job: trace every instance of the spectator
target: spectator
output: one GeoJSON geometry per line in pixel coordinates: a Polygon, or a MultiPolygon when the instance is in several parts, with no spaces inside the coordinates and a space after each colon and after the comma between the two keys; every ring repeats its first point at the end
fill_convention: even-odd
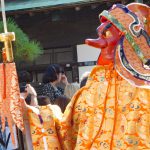
{"type": "Polygon", "coordinates": [[[60,108],[62,112],[63,114],[64,112],[66,108],[66,107],[70,101],[70,99],[64,96],[60,96],[55,100],[54,104],[58,105],[60,108]]]}
{"type": "Polygon", "coordinates": [[[71,99],[76,92],[76,91],[80,90],[78,89],[80,88],[78,83],[71,83],[67,84],[64,91],[64,95],[70,99],[71,99]]]}
{"type": "MultiPolygon", "coordinates": [[[[36,97],[37,95],[35,90],[30,84],[33,80],[33,76],[28,72],[24,70],[25,71],[19,71],[18,74],[18,78],[20,90],[20,94],[22,98],[24,98],[26,103],[29,105],[33,106],[37,106],[37,101],[36,97]]],[[[25,138],[25,142],[24,143],[25,149],[30,150],[32,150],[33,149],[31,137],[30,130],[29,122],[26,112],[24,112],[24,120],[25,130],[26,132],[24,136],[23,137],[25,138]]],[[[21,139],[22,137],[22,135],[19,131],[19,135],[21,139]]]]}
{"type": "Polygon", "coordinates": [[[51,105],[50,100],[48,96],[42,96],[44,95],[40,96],[37,97],[38,101],[38,105],[41,106],[46,106],[50,107],[50,108],[57,119],[61,119],[62,115],[61,108],[60,109],[59,105],[51,105]]]}
{"type": "Polygon", "coordinates": [[[50,104],[50,100],[48,96],[45,96],[41,95],[37,97],[39,107],[40,106],[44,106],[50,104]]]}
{"type": "Polygon", "coordinates": [[[53,65],[48,66],[47,70],[45,72],[43,77],[43,81],[44,85],[42,91],[42,95],[47,95],[50,99],[51,103],[54,103],[54,100],[59,97],[59,96],[64,95],[64,90],[56,85],[61,82],[63,82],[66,86],[68,83],[67,78],[64,73],[63,69],[57,64],[53,64],[53,65]]]}
{"type": "Polygon", "coordinates": [[[25,71],[19,71],[18,74],[18,79],[19,83],[29,83],[33,81],[33,76],[28,72],[24,70],[25,71]]]}
{"type": "MultiPolygon", "coordinates": [[[[32,82],[33,80],[33,76],[28,72],[24,70],[25,71],[22,71],[18,72],[18,82],[19,80],[20,93],[28,93],[24,90],[26,89],[26,85],[32,82]]],[[[30,105],[31,101],[31,95],[29,94],[27,95],[26,96],[26,100],[25,98],[26,103],[30,105]]]]}

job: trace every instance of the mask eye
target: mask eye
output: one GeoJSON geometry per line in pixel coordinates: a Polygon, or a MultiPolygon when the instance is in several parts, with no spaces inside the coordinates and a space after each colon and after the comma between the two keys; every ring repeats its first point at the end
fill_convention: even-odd
{"type": "Polygon", "coordinates": [[[106,31],[106,36],[107,38],[112,37],[112,33],[110,31],[106,31]]]}
{"type": "Polygon", "coordinates": [[[107,32],[103,32],[105,33],[103,34],[105,38],[109,38],[113,36],[111,32],[109,31],[105,31],[107,32]]]}

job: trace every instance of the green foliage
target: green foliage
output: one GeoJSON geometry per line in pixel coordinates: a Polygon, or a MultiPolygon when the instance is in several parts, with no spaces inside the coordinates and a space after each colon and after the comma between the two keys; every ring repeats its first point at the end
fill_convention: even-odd
{"type": "MultiPolygon", "coordinates": [[[[7,21],[8,31],[10,32],[14,32],[15,34],[16,39],[14,43],[13,41],[13,50],[15,62],[16,61],[18,62],[22,60],[27,61],[32,61],[38,57],[42,52],[42,48],[39,42],[33,40],[29,40],[28,36],[22,31],[14,21],[15,20],[13,20],[9,18],[7,21]]],[[[4,22],[0,21],[0,33],[4,32],[3,27],[3,23],[4,22]]]]}

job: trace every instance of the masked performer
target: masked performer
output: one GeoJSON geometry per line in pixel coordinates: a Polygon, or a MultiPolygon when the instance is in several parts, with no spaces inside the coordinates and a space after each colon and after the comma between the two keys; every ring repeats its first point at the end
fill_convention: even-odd
{"type": "Polygon", "coordinates": [[[77,92],[71,101],[66,110],[58,131],[61,141],[62,148],[69,150],[73,149],[78,150],[104,150],[102,149],[109,150],[111,149],[116,150],[146,150],[150,149],[150,92],[149,88],[150,78],[150,47],[149,26],[150,8],[145,5],[134,3],[127,6],[121,5],[115,5],[108,11],[103,11],[100,16],[101,25],[97,28],[98,35],[98,39],[90,39],[86,40],[87,44],[101,49],[101,53],[96,66],[92,71],[85,86],[77,92]]]}

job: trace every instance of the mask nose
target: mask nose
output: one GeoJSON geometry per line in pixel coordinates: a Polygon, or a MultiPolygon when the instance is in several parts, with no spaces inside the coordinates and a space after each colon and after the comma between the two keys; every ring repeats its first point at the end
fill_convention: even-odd
{"type": "Polygon", "coordinates": [[[105,39],[101,38],[96,38],[98,39],[86,39],[85,42],[87,45],[92,46],[96,48],[101,48],[99,49],[107,47],[107,41],[105,39]]]}

